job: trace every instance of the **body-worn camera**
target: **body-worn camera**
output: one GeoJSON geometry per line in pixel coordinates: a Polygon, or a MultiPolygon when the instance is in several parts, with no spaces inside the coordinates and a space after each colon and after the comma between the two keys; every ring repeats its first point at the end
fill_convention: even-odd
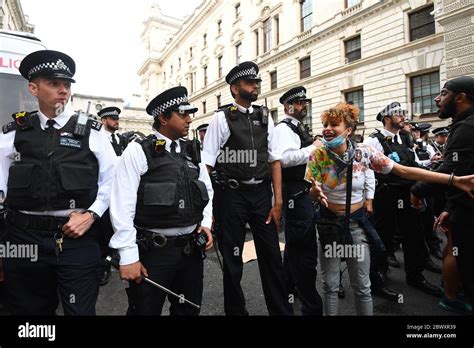
{"type": "Polygon", "coordinates": [[[208,238],[206,233],[202,232],[201,233],[197,233],[193,238],[193,243],[199,248],[204,249],[208,241],[208,238]]]}

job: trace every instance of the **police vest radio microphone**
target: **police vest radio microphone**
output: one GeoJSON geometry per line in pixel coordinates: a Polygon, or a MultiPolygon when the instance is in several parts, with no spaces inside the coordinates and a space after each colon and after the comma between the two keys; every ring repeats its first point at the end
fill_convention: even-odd
{"type": "Polygon", "coordinates": [[[89,100],[86,113],[85,113],[80,110],[78,112],[78,116],[76,124],[74,130],[74,134],[78,136],[85,136],[87,129],[87,123],[89,119],[88,115],[90,110],[91,103],[89,100]]]}
{"type": "Polygon", "coordinates": [[[269,111],[267,105],[267,98],[265,98],[265,106],[262,107],[262,119],[261,123],[264,125],[268,125],[268,121],[269,111]]]}

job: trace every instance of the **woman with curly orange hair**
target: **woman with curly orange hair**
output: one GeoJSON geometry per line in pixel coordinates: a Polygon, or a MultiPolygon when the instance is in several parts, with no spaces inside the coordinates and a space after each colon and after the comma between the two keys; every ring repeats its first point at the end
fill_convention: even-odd
{"type": "Polygon", "coordinates": [[[368,203],[366,209],[370,211],[375,185],[372,170],[384,174],[391,172],[406,179],[448,184],[467,192],[473,198],[474,182],[474,175],[462,177],[432,172],[423,169],[401,166],[369,145],[353,143],[349,138],[354,132],[360,112],[356,106],[345,103],[341,103],[323,113],[321,117],[323,125],[323,147],[316,149],[310,157],[307,167],[305,179],[313,184],[309,195],[322,202],[321,217],[326,219],[339,220],[345,215],[346,205],[346,182],[348,165],[352,162],[352,185],[349,230],[353,245],[337,245],[333,244],[321,245],[320,262],[323,281],[323,301],[325,315],[337,315],[337,310],[340,266],[341,258],[346,258],[351,285],[355,292],[355,302],[357,315],[373,315],[373,310],[369,278],[370,258],[368,246],[370,227],[364,209],[364,198],[368,203]]]}

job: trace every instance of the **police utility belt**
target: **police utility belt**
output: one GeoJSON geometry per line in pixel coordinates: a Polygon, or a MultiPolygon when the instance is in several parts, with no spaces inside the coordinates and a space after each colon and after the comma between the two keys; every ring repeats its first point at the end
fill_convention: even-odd
{"type": "Polygon", "coordinates": [[[137,231],[136,242],[142,251],[149,251],[162,248],[171,247],[182,247],[185,255],[188,255],[195,251],[201,252],[203,258],[205,258],[204,249],[207,242],[207,236],[203,233],[197,233],[199,226],[191,233],[184,235],[169,237],[157,232],[152,231],[135,226],[137,231]]]}
{"type": "Polygon", "coordinates": [[[231,189],[239,190],[244,191],[257,191],[262,189],[262,186],[268,185],[268,180],[264,180],[259,183],[249,184],[251,183],[245,183],[236,179],[231,179],[219,177],[216,173],[211,173],[211,180],[214,187],[222,190],[231,189]]]}
{"type": "Polygon", "coordinates": [[[61,230],[63,225],[67,223],[69,219],[68,217],[60,217],[41,215],[35,215],[27,214],[12,210],[7,210],[7,221],[10,223],[20,227],[24,229],[28,229],[50,231],[54,231],[61,230]]]}

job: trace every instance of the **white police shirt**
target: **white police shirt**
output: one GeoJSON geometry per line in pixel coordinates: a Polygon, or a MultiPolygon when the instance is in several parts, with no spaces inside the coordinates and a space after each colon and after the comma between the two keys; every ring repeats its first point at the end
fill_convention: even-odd
{"type": "MultiPolygon", "coordinates": [[[[275,126],[273,138],[275,145],[274,153],[277,153],[283,168],[292,167],[307,164],[310,154],[317,148],[312,144],[301,149],[301,141],[299,136],[285,123],[280,123],[275,126]]],[[[300,121],[293,117],[285,114],[285,118],[289,118],[294,125],[298,127],[300,121]]]]}
{"type": "MultiPolygon", "coordinates": [[[[109,247],[119,250],[120,258],[120,265],[126,265],[139,261],[138,247],[136,243],[136,230],[134,226],[134,222],[137,200],[137,194],[141,178],[148,170],[148,166],[146,157],[142,147],[139,143],[131,142],[127,147],[118,162],[115,180],[111,196],[110,213],[113,228],[115,232],[110,241],[109,247]]],[[[198,179],[205,183],[209,197],[209,201],[203,212],[203,219],[200,226],[210,228],[212,225],[212,208],[213,190],[210,178],[205,164],[199,163],[200,171],[198,179]]],[[[150,230],[164,235],[170,237],[189,234],[193,232],[198,225],[194,224],[189,226],[183,227],[160,229],[150,229],[150,230]]],[[[156,138],[166,140],[165,150],[170,152],[170,145],[172,141],[168,138],[156,131],[155,132],[156,138]]],[[[177,145],[176,150],[177,153],[181,152],[179,141],[176,141],[177,145]]]]}
{"type": "MultiPolygon", "coordinates": [[[[202,162],[210,167],[214,167],[220,151],[228,140],[231,134],[225,115],[223,111],[217,111],[214,115],[209,125],[205,136],[202,157],[202,162]]],[[[280,155],[275,151],[276,145],[273,135],[274,131],[274,125],[273,120],[270,116],[268,119],[268,127],[267,134],[269,159],[268,160],[270,163],[281,159],[280,155]]],[[[233,105],[237,107],[240,112],[244,113],[248,110],[250,114],[253,113],[253,107],[246,108],[234,102],[233,105]]],[[[243,183],[252,183],[256,184],[262,182],[254,179],[249,180],[243,183]]]]}
{"type": "MultiPolygon", "coordinates": [[[[99,131],[91,130],[89,137],[89,147],[91,151],[97,159],[99,167],[98,188],[96,199],[88,209],[93,211],[100,216],[108,209],[110,200],[110,194],[115,173],[117,158],[113,149],[110,145],[109,140],[103,132],[99,131]]],[[[14,144],[14,140],[16,131],[11,131],[5,134],[0,132],[0,189],[8,196],[7,188],[9,169],[13,162],[16,151],[14,144]]],[[[82,211],[79,209],[70,209],[66,210],[44,211],[21,211],[24,213],[34,215],[43,215],[61,217],[67,217],[71,213],[75,211],[82,211]]],[[[74,113],[70,110],[66,110],[54,118],[55,122],[54,127],[57,129],[64,127],[74,113]]],[[[46,129],[46,123],[49,119],[40,111],[38,111],[39,120],[42,129],[46,129]]]]}

